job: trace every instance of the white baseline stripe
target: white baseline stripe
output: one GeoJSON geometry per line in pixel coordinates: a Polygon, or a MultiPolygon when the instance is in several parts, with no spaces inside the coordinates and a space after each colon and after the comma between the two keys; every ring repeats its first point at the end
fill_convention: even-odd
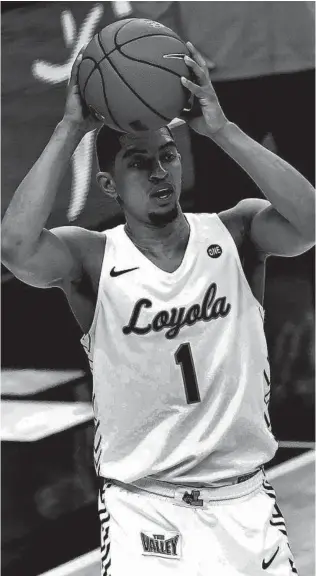
{"type": "MultiPolygon", "coordinates": [[[[79,557],[74,560],[69,562],[41,575],[42,576],[70,576],[74,574],[78,571],[81,571],[85,568],[87,568],[99,563],[101,559],[100,550],[98,547],[98,549],[79,557]]],[[[315,461],[316,451],[311,450],[303,454],[274,467],[266,471],[266,475],[269,480],[284,475],[315,461]]]]}
{"type": "Polygon", "coordinates": [[[316,453],[312,449],[310,451],[291,459],[272,468],[266,471],[266,475],[269,480],[284,475],[302,467],[315,461],[315,457],[316,453]]]}
{"type": "Polygon", "coordinates": [[[99,548],[95,550],[84,555],[78,557],[74,560],[62,565],[42,574],[41,576],[70,576],[74,574],[79,571],[80,572],[85,568],[91,568],[95,564],[99,564],[101,561],[101,557],[100,550],[99,548]]]}
{"type": "Polygon", "coordinates": [[[292,449],[290,448],[297,449],[302,449],[315,450],[315,442],[307,441],[279,441],[278,444],[279,444],[279,448],[286,448],[292,449]]]}

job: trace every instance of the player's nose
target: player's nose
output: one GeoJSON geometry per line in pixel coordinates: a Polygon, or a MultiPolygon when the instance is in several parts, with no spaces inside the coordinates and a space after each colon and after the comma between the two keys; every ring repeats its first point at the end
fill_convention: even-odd
{"type": "Polygon", "coordinates": [[[163,167],[159,161],[157,162],[156,162],[153,168],[149,177],[150,182],[160,181],[165,179],[168,173],[163,167]]]}

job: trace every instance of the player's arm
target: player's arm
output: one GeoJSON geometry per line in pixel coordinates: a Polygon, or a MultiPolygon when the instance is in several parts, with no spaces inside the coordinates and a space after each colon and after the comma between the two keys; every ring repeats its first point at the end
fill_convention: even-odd
{"type": "Polygon", "coordinates": [[[80,140],[80,134],[68,122],[63,120],[56,128],[49,142],[40,157],[15,192],[2,221],[1,234],[1,259],[5,266],[17,277],[27,283],[43,287],[56,285],[57,279],[75,275],[79,272],[63,240],[53,233],[45,229],[45,225],[51,212],[60,183],[75,149],[80,140]]]}
{"type": "Polygon", "coordinates": [[[31,286],[41,288],[60,287],[68,294],[70,285],[79,283],[83,278],[85,271],[85,254],[89,252],[90,246],[94,241],[94,235],[98,234],[78,227],[68,226],[48,230],[44,228],[41,233],[39,240],[32,248],[25,258],[15,256],[7,258],[6,254],[2,254],[2,260],[5,265],[18,279],[31,286]]]}
{"type": "Polygon", "coordinates": [[[16,276],[27,283],[44,287],[59,285],[64,281],[73,280],[79,277],[81,273],[81,264],[78,260],[78,253],[71,249],[73,242],[66,242],[70,235],[79,236],[79,232],[61,230],[55,232],[46,230],[45,226],[53,206],[59,186],[69,164],[71,157],[84,134],[96,126],[96,122],[85,114],[79,96],[77,84],[77,70],[81,57],[80,55],[74,64],[68,89],[64,115],[62,120],[57,126],[49,142],[39,158],[17,189],[9,205],[2,222],[2,260],[6,267],[16,276]]]}
{"type": "Polygon", "coordinates": [[[285,218],[266,200],[253,198],[240,201],[235,207],[224,213],[219,214],[225,222],[226,218],[231,224],[234,223],[234,228],[239,230],[244,239],[248,238],[256,250],[264,256],[270,255],[283,256],[287,257],[300,255],[312,247],[315,243],[308,240],[285,218]]]}
{"type": "MultiPolygon", "coordinates": [[[[197,117],[187,120],[193,129],[210,138],[217,144],[247,172],[261,190],[269,202],[253,216],[251,226],[251,236],[258,248],[267,253],[290,255],[296,246],[300,253],[309,249],[315,243],[315,189],[295,168],[248,136],[235,125],[227,120],[221,108],[210,80],[207,68],[202,58],[194,48],[189,45],[192,58],[186,58],[186,62],[196,77],[196,83],[182,78],[183,83],[197,98],[200,105],[200,111],[197,117]],[[288,241],[289,247],[285,248],[288,241]]],[[[252,207],[244,203],[243,208],[247,214],[254,210],[254,205],[252,200],[252,207]]],[[[295,113],[300,114],[298,109],[295,113]]]]}
{"type": "Polygon", "coordinates": [[[245,217],[252,224],[249,232],[254,245],[260,250],[268,254],[275,254],[287,256],[300,254],[311,248],[315,242],[315,189],[298,171],[276,155],[246,135],[236,125],[228,123],[223,129],[216,134],[214,139],[251,177],[260,189],[268,201],[251,199],[242,201],[239,206],[245,217]]]}

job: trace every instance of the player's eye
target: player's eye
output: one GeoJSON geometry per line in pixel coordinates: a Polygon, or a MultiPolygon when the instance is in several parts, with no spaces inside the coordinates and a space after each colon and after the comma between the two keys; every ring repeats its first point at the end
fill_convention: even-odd
{"type": "Polygon", "coordinates": [[[128,165],[129,168],[140,169],[145,168],[146,164],[146,159],[144,158],[139,157],[137,158],[132,159],[128,165]]]}
{"type": "Polygon", "coordinates": [[[172,151],[168,151],[163,155],[162,160],[166,162],[171,162],[176,158],[176,154],[173,152],[172,151]]]}

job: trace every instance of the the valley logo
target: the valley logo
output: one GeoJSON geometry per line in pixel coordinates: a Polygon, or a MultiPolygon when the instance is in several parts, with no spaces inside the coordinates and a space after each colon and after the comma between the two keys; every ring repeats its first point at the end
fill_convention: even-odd
{"type": "Polygon", "coordinates": [[[173,558],[179,559],[181,555],[180,546],[180,534],[175,532],[169,532],[164,535],[160,534],[154,534],[146,532],[142,532],[140,533],[143,549],[143,555],[152,555],[173,558]]]}

